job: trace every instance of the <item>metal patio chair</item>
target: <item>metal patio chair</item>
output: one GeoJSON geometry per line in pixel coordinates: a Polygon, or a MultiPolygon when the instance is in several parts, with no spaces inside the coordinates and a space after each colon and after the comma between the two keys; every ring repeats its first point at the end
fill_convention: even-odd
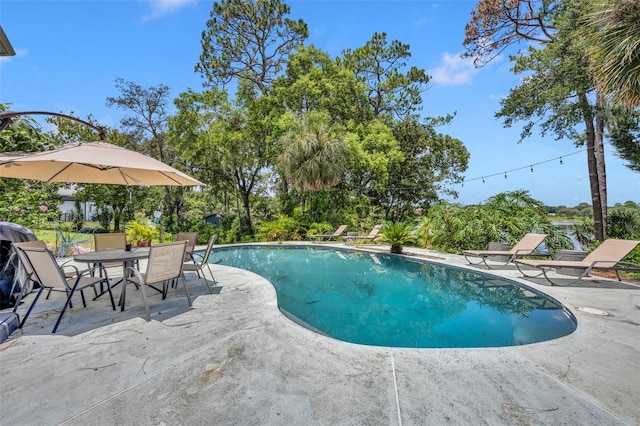
{"type": "Polygon", "coordinates": [[[188,302],[188,306],[192,307],[192,302],[186,280],[183,274],[183,265],[187,244],[187,240],[182,241],[151,245],[149,252],[149,256],[147,262],[146,271],[142,274],[138,269],[131,267],[127,268],[132,276],[126,279],[123,288],[121,296],[122,309],[124,310],[126,294],[126,284],[130,281],[132,281],[140,286],[147,321],[151,321],[147,293],[147,287],[151,287],[158,290],[153,284],[162,284],[163,301],[167,294],[169,283],[177,279],[182,279],[185,292],[188,302]]]}
{"type": "Polygon", "coordinates": [[[214,285],[216,284],[215,278],[210,268],[208,261],[210,255],[214,244],[217,239],[217,235],[214,234],[209,240],[207,247],[204,253],[205,254],[195,253],[193,255],[195,263],[183,263],[183,272],[196,272],[196,273],[200,279],[200,272],[202,272],[202,276],[208,288],[210,293],[213,294],[213,289],[206,277],[204,269],[205,267],[208,269],[211,276],[211,279],[214,285]],[[196,262],[195,258],[196,256],[200,258],[200,262],[196,262]]]}
{"type": "Polygon", "coordinates": [[[185,240],[188,242],[186,250],[185,261],[193,260],[195,263],[195,259],[193,259],[193,254],[194,248],[197,243],[197,232],[179,232],[177,235],[176,241],[181,241],[185,240]]]}
{"type": "MultiPolygon", "coordinates": [[[[52,252],[45,248],[31,247],[17,247],[19,255],[27,263],[40,287],[25,316],[20,324],[20,328],[22,328],[45,288],[46,289],[56,291],[64,291],[68,297],[57,320],[52,332],[55,333],[68,307],[72,307],[72,299],[76,291],[80,292],[83,304],[86,308],[86,301],[84,295],[83,290],[89,287],[93,287],[95,292],[95,286],[99,284],[106,284],[113,310],[116,309],[113,296],[106,271],[104,271],[104,277],[98,276],[91,276],[91,271],[95,268],[90,268],[81,272],[73,266],[69,266],[76,269],[76,275],[72,277],[66,277],[63,269],[57,262],[55,257],[52,252]]],[[[19,306],[22,297],[25,293],[21,293],[15,307],[19,306]]]]}

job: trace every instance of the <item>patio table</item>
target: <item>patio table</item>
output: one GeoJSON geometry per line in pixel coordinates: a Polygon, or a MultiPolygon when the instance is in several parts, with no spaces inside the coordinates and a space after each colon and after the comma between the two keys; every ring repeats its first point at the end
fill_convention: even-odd
{"type": "MultiPolygon", "coordinates": [[[[149,247],[136,247],[127,252],[125,249],[112,249],[96,251],[88,253],[81,254],[74,256],[74,261],[82,263],[88,263],[93,264],[98,263],[119,262],[123,262],[123,273],[122,278],[123,286],[119,304],[121,305],[121,311],[124,311],[125,302],[126,286],[127,276],[128,278],[127,268],[134,265],[136,261],[148,258],[150,249],[149,247]]],[[[102,294],[95,297],[99,298],[102,294]]]]}

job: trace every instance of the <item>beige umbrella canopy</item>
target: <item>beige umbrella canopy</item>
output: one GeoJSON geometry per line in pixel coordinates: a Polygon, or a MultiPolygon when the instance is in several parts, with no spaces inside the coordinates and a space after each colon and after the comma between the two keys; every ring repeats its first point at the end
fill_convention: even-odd
{"type": "Polygon", "coordinates": [[[200,186],[206,185],[180,171],[146,155],[104,142],[99,142],[82,142],[65,144],[63,147],[50,151],[31,153],[6,153],[0,156],[0,177],[31,179],[49,182],[82,183],[132,185],[200,186]]]}

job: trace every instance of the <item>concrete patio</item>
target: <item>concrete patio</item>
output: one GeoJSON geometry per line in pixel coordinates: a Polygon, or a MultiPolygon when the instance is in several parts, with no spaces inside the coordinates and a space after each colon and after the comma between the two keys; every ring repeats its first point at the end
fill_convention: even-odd
{"type": "MultiPolygon", "coordinates": [[[[195,304],[189,310],[182,288],[172,289],[164,302],[158,294],[151,297],[152,322],[145,322],[140,294],[130,288],[125,312],[112,312],[107,296],[68,311],[56,335],[50,334],[61,304],[61,294],[40,302],[22,330],[18,330],[0,345],[0,425],[178,425],[437,425],[441,424],[540,425],[640,425],[640,287],[596,278],[571,287],[550,287],[542,281],[521,281],[561,301],[578,319],[578,329],[571,335],[551,341],[517,347],[474,349],[411,349],[363,346],[342,342],[314,333],[285,318],[278,310],[275,290],[264,278],[243,270],[212,265],[217,282],[216,294],[210,294],[201,279],[192,274],[188,277],[195,304]]],[[[465,266],[464,257],[416,249],[407,250],[451,264],[465,266]]],[[[520,273],[512,266],[489,272],[519,280],[520,273]]]]}

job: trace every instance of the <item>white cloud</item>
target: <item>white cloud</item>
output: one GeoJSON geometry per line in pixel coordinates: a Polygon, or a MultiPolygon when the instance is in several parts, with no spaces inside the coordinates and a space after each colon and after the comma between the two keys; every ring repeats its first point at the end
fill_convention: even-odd
{"type": "Polygon", "coordinates": [[[460,54],[451,54],[445,52],[442,56],[440,65],[427,71],[430,76],[431,76],[434,83],[446,86],[454,86],[463,85],[471,82],[473,76],[478,70],[474,67],[473,60],[468,58],[464,59],[460,57],[460,54]]]}
{"type": "Polygon", "coordinates": [[[194,3],[198,0],[153,0],[149,2],[150,8],[150,12],[143,16],[143,21],[145,22],[153,20],[164,16],[172,13],[179,10],[189,4],[194,3]]]}
{"type": "Polygon", "coordinates": [[[423,17],[419,17],[414,23],[414,27],[417,29],[420,29],[428,25],[428,21],[427,17],[421,16],[423,17]]]}

